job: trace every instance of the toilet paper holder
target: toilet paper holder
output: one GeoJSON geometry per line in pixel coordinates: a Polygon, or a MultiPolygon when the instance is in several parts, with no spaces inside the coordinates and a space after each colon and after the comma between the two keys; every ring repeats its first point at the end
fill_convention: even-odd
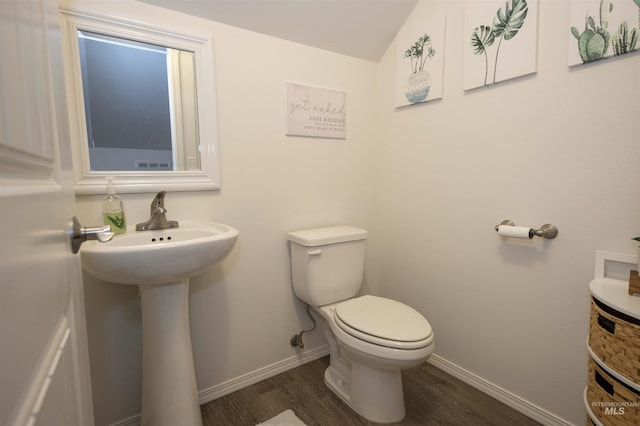
{"type": "MultiPolygon", "coordinates": [[[[544,224],[540,229],[536,229],[532,228],[529,229],[529,239],[531,239],[535,236],[541,237],[547,239],[553,239],[557,237],[558,231],[557,226],[550,224],[544,224]]],[[[508,226],[515,226],[514,222],[510,220],[503,220],[500,224],[495,226],[496,233],[501,225],[508,226]]]]}

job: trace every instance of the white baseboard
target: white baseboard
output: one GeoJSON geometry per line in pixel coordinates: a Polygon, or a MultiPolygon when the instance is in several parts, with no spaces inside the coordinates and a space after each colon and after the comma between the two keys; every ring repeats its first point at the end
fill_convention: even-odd
{"type": "Polygon", "coordinates": [[[200,391],[199,398],[201,405],[259,382],[317,359],[329,354],[329,346],[325,344],[314,349],[303,352],[275,363],[217,385],[200,391]]]}
{"type": "Polygon", "coordinates": [[[427,362],[475,388],[499,401],[534,420],[544,425],[551,426],[575,426],[571,423],[502,388],[458,366],[433,353],[427,362]]]}

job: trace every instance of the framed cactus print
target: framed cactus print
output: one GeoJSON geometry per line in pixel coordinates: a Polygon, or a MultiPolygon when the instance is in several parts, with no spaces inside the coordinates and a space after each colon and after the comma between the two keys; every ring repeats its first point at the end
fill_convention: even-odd
{"type": "MultiPolygon", "coordinates": [[[[396,66],[395,107],[401,107],[426,102],[436,99],[442,98],[443,86],[446,15],[442,13],[431,14],[423,13],[419,10],[415,10],[396,36],[396,66]]],[[[417,8],[422,7],[419,3],[417,8]]]]}
{"type": "Polygon", "coordinates": [[[593,62],[610,57],[638,51],[640,46],[640,0],[571,0],[568,61],[569,67],[593,62]]]}
{"type": "Polygon", "coordinates": [[[490,85],[537,72],[538,0],[465,0],[464,47],[464,89],[467,90],[490,85]]]}

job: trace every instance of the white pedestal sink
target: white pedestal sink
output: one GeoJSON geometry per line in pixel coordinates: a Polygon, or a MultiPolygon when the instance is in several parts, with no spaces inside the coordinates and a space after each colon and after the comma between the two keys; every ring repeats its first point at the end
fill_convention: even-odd
{"type": "Polygon", "coordinates": [[[202,425],[192,353],[189,313],[189,279],[226,256],[234,245],[239,231],[226,225],[212,222],[180,222],[179,228],[136,232],[132,230],[106,243],[92,241],[84,244],[81,249],[82,265],[91,274],[102,280],[116,283],[138,285],[141,299],[143,335],[142,426],[202,425]]]}

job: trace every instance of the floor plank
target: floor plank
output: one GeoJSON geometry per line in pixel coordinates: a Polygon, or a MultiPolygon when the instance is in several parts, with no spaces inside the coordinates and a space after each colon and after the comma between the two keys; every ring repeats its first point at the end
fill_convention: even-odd
{"type": "MultiPolygon", "coordinates": [[[[324,383],[323,374],[329,363],[329,357],[324,357],[213,401],[202,406],[204,426],[250,426],[265,421],[287,409],[292,409],[298,417],[309,426],[320,426],[375,425],[354,412],[335,395],[324,383]]],[[[500,426],[534,426],[538,423],[483,393],[429,364],[425,363],[420,367],[403,372],[404,389],[407,414],[403,421],[394,424],[424,426],[434,425],[471,426],[489,425],[500,426]]]]}

